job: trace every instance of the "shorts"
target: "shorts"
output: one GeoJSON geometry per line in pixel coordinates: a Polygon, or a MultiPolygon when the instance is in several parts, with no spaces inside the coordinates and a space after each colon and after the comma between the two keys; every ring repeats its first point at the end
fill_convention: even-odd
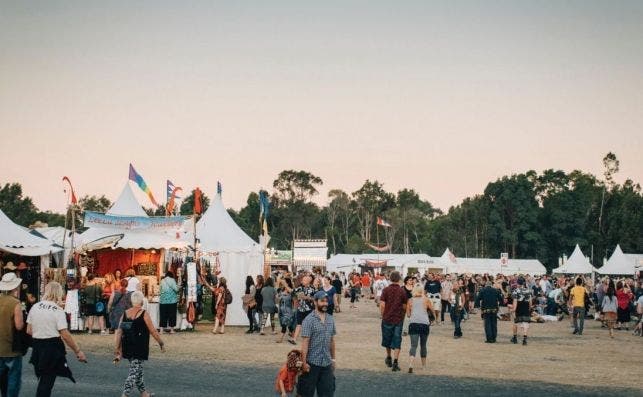
{"type": "Polygon", "coordinates": [[[86,316],[96,316],[104,314],[102,313],[97,313],[96,310],[96,304],[84,304],[83,307],[82,314],[84,314],[86,316]]]}
{"type": "Polygon", "coordinates": [[[432,304],[434,312],[435,311],[440,311],[441,309],[441,301],[440,294],[429,294],[429,298],[432,304]]]}
{"type": "Polygon", "coordinates": [[[402,335],[403,321],[397,324],[390,324],[383,321],[381,322],[382,340],[381,345],[385,348],[396,349],[401,349],[402,335]]]}
{"type": "Polygon", "coordinates": [[[297,311],[297,324],[300,325],[302,324],[304,320],[312,311],[311,309],[311,311],[301,312],[302,311],[297,311]]]}
{"type": "Polygon", "coordinates": [[[516,316],[514,319],[514,323],[518,324],[521,323],[530,323],[531,321],[531,317],[527,316],[516,316]]]}

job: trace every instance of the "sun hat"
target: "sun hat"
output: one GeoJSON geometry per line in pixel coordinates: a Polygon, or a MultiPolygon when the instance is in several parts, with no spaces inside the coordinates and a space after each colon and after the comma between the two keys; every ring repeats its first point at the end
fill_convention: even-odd
{"type": "Polygon", "coordinates": [[[3,269],[13,271],[17,269],[17,267],[10,261],[5,265],[3,269]]]}
{"type": "Polygon", "coordinates": [[[6,273],[2,278],[0,282],[0,291],[11,291],[17,288],[21,284],[22,280],[18,277],[17,277],[15,273],[6,273]]]}

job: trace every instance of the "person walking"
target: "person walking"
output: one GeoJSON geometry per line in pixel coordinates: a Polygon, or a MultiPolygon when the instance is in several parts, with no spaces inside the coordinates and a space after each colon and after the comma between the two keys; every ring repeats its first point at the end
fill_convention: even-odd
{"type": "Polygon", "coordinates": [[[301,279],[301,285],[294,290],[295,300],[295,305],[297,308],[297,324],[293,338],[296,341],[301,331],[303,320],[314,310],[314,300],[313,298],[316,292],[312,286],[311,287],[312,278],[310,274],[304,274],[301,279]]]}
{"type": "Polygon", "coordinates": [[[429,273],[427,280],[424,286],[426,293],[432,304],[432,309],[433,319],[437,322],[439,312],[441,308],[441,299],[440,297],[441,285],[439,281],[433,273],[429,273]]]}
{"type": "Polygon", "coordinates": [[[160,321],[159,328],[163,331],[168,332],[172,334],[175,333],[177,310],[179,288],[174,278],[174,274],[170,271],[167,271],[164,278],[160,281],[160,321]]]}
{"type": "Polygon", "coordinates": [[[631,291],[626,287],[622,281],[618,281],[616,285],[616,297],[618,302],[617,315],[617,329],[619,330],[623,327],[627,330],[629,330],[629,322],[631,321],[630,308],[630,304],[632,300],[633,295],[631,291]]]}
{"type": "Polygon", "coordinates": [[[277,312],[277,303],[276,305],[277,292],[274,286],[273,280],[269,277],[265,282],[265,284],[261,291],[262,299],[262,319],[261,324],[260,335],[265,335],[264,330],[266,322],[270,317],[270,324],[273,335],[276,335],[275,326],[275,315],[277,312]]]}
{"type": "Polygon", "coordinates": [[[381,323],[382,341],[381,345],[386,349],[386,355],[385,364],[395,372],[400,370],[398,361],[401,347],[403,322],[408,298],[405,290],[400,284],[401,277],[399,272],[395,271],[390,274],[390,285],[384,289],[380,298],[380,305],[381,323]],[[393,353],[394,359],[391,358],[393,353]]]}
{"type": "Polygon", "coordinates": [[[335,321],[333,316],[327,315],[328,297],[324,291],[318,291],[313,295],[315,310],[305,318],[302,324],[302,373],[299,378],[297,388],[297,394],[302,397],[313,397],[316,391],[318,397],[333,397],[335,390],[335,378],[334,374],[336,361],[335,352],[335,342],[334,337],[336,333],[335,321]]]}
{"type": "Polygon", "coordinates": [[[447,274],[441,284],[440,298],[441,300],[440,323],[444,325],[444,318],[445,312],[451,312],[451,299],[453,286],[451,282],[451,275],[447,274]]]}
{"type": "Polygon", "coordinates": [[[413,373],[413,366],[419,341],[422,370],[426,370],[426,363],[428,352],[427,345],[430,329],[430,322],[428,313],[433,311],[432,301],[424,294],[424,289],[421,284],[417,284],[412,291],[412,297],[406,307],[406,314],[409,319],[409,333],[411,345],[409,353],[409,362],[408,373],[413,373]]]}
{"type": "Polygon", "coordinates": [[[86,357],[74,340],[68,329],[67,320],[64,310],[59,306],[63,298],[63,287],[57,282],[53,281],[46,285],[42,300],[33,306],[29,312],[27,319],[27,333],[32,336],[32,354],[30,362],[34,367],[36,376],[39,380],[35,397],[50,397],[57,376],[66,377],[75,383],[74,379],[65,357],[66,353],[64,344],[71,348],[79,361],[86,363],[86,357]]]}
{"type": "Polygon", "coordinates": [[[452,316],[452,320],[454,324],[454,339],[460,339],[463,335],[461,327],[461,323],[463,319],[465,311],[464,309],[465,299],[465,293],[459,284],[455,284],[452,288],[452,298],[451,305],[452,307],[451,312],[452,316]]]}
{"type": "Polygon", "coordinates": [[[617,317],[618,302],[615,293],[615,287],[613,281],[609,280],[606,292],[604,294],[601,306],[604,320],[609,330],[610,337],[613,338],[614,337],[613,332],[617,317]]]}
{"type": "Polygon", "coordinates": [[[128,359],[130,363],[128,375],[124,384],[122,396],[129,397],[135,386],[142,397],[149,397],[153,395],[146,388],[143,377],[143,362],[149,359],[149,339],[150,335],[157,341],[162,352],[165,352],[164,344],[159,333],[156,330],[148,313],[142,307],[144,299],[144,294],[138,290],[131,294],[132,307],[126,310],[121,319],[119,328],[116,333],[115,363],[117,363],[123,358],[128,359]]]}
{"type": "Polygon", "coordinates": [[[586,314],[585,305],[585,300],[587,292],[583,285],[583,281],[581,277],[578,277],[575,282],[575,287],[572,288],[570,294],[570,300],[572,304],[573,308],[573,323],[574,329],[573,334],[578,335],[582,335],[584,326],[585,312],[586,314]]]}
{"type": "Polygon", "coordinates": [[[246,279],[246,285],[245,294],[243,297],[243,307],[244,311],[246,311],[249,322],[249,328],[246,332],[246,334],[250,334],[254,332],[258,327],[255,317],[257,303],[255,298],[256,294],[256,290],[252,276],[248,275],[246,279]]]}
{"type": "Polygon", "coordinates": [[[211,285],[206,278],[203,278],[204,284],[212,293],[212,297],[214,304],[214,313],[215,321],[214,326],[211,332],[214,334],[225,334],[225,322],[226,318],[228,301],[229,301],[228,294],[230,294],[227,287],[227,280],[223,277],[217,279],[217,287],[211,285]],[[221,330],[218,331],[220,325],[221,330]]]}
{"type": "Polygon", "coordinates": [[[281,338],[276,341],[278,343],[282,343],[287,331],[290,331],[289,334],[288,342],[294,345],[296,344],[295,340],[291,337],[294,332],[296,320],[293,321],[296,314],[293,309],[293,302],[292,295],[293,287],[290,278],[280,280],[280,287],[278,292],[279,312],[279,320],[281,327],[281,338]]]}
{"type": "Polygon", "coordinates": [[[338,274],[334,274],[333,281],[332,279],[332,284],[335,289],[336,293],[336,306],[334,310],[335,312],[340,313],[341,311],[341,301],[343,293],[343,284],[338,274]]]}
{"type": "Polygon", "coordinates": [[[480,290],[476,299],[476,306],[479,306],[484,320],[484,327],[486,339],[485,343],[496,343],[497,335],[497,323],[499,307],[503,301],[503,297],[501,293],[498,289],[493,287],[492,280],[488,279],[485,284],[485,287],[480,290]]]}
{"type": "Polygon", "coordinates": [[[338,298],[339,294],[331,283],[331,276],[324,276],[322,280],[323,284],[322,285],[322,290],[327,293],[328,299],[328,306],[327,313],[332,316],[335,312],[335,308],[338,307],[338,298]]]}
{"type": "Polygon", "coordinates": [[[18,337],[18,333],[24,329],[24,318],[21,304],[18,298],[19,296],[22,279],[18,278],[13,272],[4,274],[0,283],[0,376],[4,381],[6,378],[6,390],[3,389],[3,396],[12,397],[18,397],[21,389],[22,361],[23,352],[18,351],[14,351],[14,338],[18,337]]]}
{"type": "Polygon", "coordinates": [[[523,331],[523,345],[527,345],[528,332],[529,328],[529,324],[531,321],[531,290],[525,286],[525,278],[519,277],[517,281],[517,287],[512,292],[512,311],[514,315],[513,334],[511,341],[513,344],[517,344],[517,331],[519,323],[523,331]]]}
{"type": "Polygon", "coordinates": [[[264,286],[264,279],[263,275],[257,275],[255,281],[255,299],[256,305],[255,309],[256,311],[255,316],[256,314],[255,322],[256,326],[255,328],[255,332],[261,332],[261,327],[263,316],[263,297],[261,292],[264,286]]]}

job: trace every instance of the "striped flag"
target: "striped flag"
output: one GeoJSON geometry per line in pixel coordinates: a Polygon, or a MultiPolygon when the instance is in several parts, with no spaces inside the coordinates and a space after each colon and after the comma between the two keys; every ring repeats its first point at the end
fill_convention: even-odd
{"type": "MultiPolygon", "coordinates": [[[[172,196],[172,194],[175,190],[175,185],[169,180],[167,180],[167,185],[166,194],[167,200],[165,201],[169,203],[172,196]]],[[[182,198],[176,195],[173,197],[176,199],[178,199],[182,198]]],[[[177,190],[181,190],[180,186],[177,190]]]]}

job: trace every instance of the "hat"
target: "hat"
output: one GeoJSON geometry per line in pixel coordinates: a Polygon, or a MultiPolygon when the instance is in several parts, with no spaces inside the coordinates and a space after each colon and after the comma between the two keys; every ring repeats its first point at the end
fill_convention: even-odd
{"type": "Polygon", "coordinates": [[[314,300],[319,300],[323,299],[328,298],[328,296],[326,292],[324,291],[317,291],[314,295],[314,300]]]}
{"type": "Polygon", "coordinates": [[[17,269],[17,267],[12,263],[14,262],[8,262],[4,267],[3,269],[13,271],[17,269]]]}
{"type": "Polygon", "coordinates": [[[2,278],[0,282],[0,291],[11,291],[15,289],[21,284],[22,280],[22,279],[18,278],[15,273],[6,273],[2,278]]]}

